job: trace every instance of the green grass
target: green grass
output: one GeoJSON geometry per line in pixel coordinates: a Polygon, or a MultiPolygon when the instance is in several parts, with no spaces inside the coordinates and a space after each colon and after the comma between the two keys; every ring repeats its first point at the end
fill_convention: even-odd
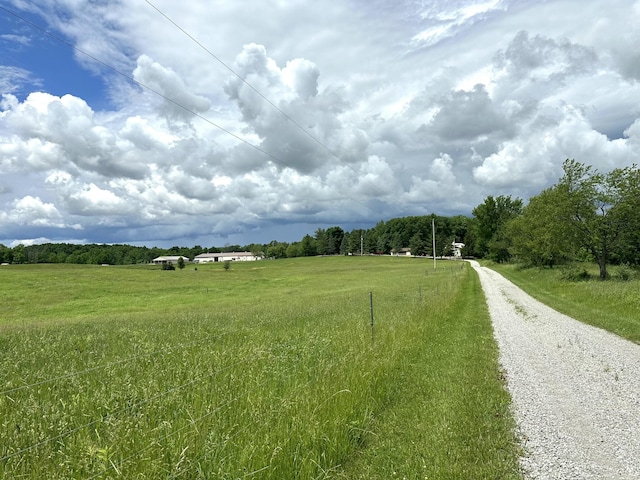
{"type": "Polygon", "coordinates": [[[524,269],[514,265],[506,265],[490,264],[489,267],[499,272],[539,300],[557,310],[581,321],[609,331],[640,344],[640,279],[636,278],[625,282],[619,279],[618,268],[610,267],[612,279],[604,281],[598,280],[598,266],[590,264],[583,264],[579,267],[580,271],[586,270],[590,276],[590,280],[574,281],[567,280],[565,271],[561,268],[547,269],[532,268],[524,269]]]}
{"type": "Polygon", "coordinates": [[[1,267],[0,354],[0,478],[263,478],[520,478],[508,395],[503,388],[490,323],[476,275],[458,263],[440,263],[436,273],[421,259],[338,257],[235,263],[225,272],[221,265],[191,266],[182,271],[164,271],[150,267],[26,266],[1,267]],[[373,333],[370,325],[369,292],[373,292],[375,323],[373,333]]]}

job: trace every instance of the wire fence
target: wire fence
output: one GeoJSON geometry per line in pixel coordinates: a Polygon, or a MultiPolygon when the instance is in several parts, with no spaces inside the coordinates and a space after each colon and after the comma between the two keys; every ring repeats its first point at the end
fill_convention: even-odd
{"type": "MultiPolygon", "coordinates": [[[[21,448],[13,449],[6,444],[0,454],[0,471],[14,460],[24,462],[24,457],[47,445],[60,443],[64,439],[84,430],[95,429],[99,424],[107,427],[110,419],[116,418],[133,410],[148,408],[152,404],[173,394],[188,390],[196,385],[205,383],[224,373],[240,366],[253,364],[270,355],[274,355],[274,350],[265,349],[252,356],[246,356],[236,361],[229,362],[213,370],[167,388],[118,409],[113,410],[73,428],[68,429],[21,448]]],[[[268,327],[270,321],[266,320],[241,329],[230,329],[208,337],[155,349],[151,351],[108,362],[23,385],[13,387],[0,391],[0,396],[10,398],[16,394],[91,374],[115,367],[129,366],[142,359],[160,357],[167,361],[169,357],[183,353],[192,348],[213,344],[216,340],[228,335],[250,332],[253,328],[268,327]]],[[[259,381],[252,378],[253,386],[226,400],[222,400],[212,408],[207,407],[201,415],[190,419],[183,425],[149,441],[144,447],[139,448],[117,461],[112,461],[98,472],[87,478],[93,479],[101,477],[112,471],[119,475],[126,466],[164,441],[196,428],[211,416],[234,404],[251,392],[257,392],[270,381],[269,376],[259,381]]],[[[429,295],[437,295],[444,286],[418,285],[414,291],[394,292],[393,294],[383,293],[383,301],[388,302],[392,297],[394,302],[406,303],[410,301],[421,305],[429,295]]],[[[169,474],[167,478],[176,478],[186,475],[201,458],[204,453],[196,454],[187,468],[169,474]]],[[[366,308],[371,315],[371,335],[373,340],[373,316],[374,302],[379,297],[369,294],[370,305],[363,302],[363,317],[367,317],[366,308]]],[[[250,423],[238,426],[233,435],[239,435],[254,425],[250,423]]],[[[279,402],[272,404],[270,408],[274,413],[286,402],[287,398],[281,398],[279,402]]],[[[247,472],[247,476],[255,475],[269,468],[268,464],[252,472],[247,472]]],[[[295,387],[301,390],[317,380],[309,380],[295,387]]],[[[451,268],[452,276],[461,269],[456,266],[451,268]]]]}

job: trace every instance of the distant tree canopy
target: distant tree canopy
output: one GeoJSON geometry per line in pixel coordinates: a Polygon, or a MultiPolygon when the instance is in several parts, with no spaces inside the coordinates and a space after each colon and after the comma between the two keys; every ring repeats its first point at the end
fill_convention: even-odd
{"type": "Polygon", "coordinates": [[[348,232],[339,226],[333,226],[326,229],[317,228],[313,236],[307,234],[300,241],[288,243],[274,240],[266,244],[233,245],[205,248],[198,245],[191,248],[176,246],[167,249],[120,245],[49,243],[25,246],[21,245],[11,248],[0,244],[0,263],[63,263],[123,265],[128,264],[149,263],[155,258],[162,255],[179,255],[192,259],[202,253],[211,253],[235,251],[248,251],[274,259],[299,256],[365,254],[388,254],[410,246],[417,255],[432,255],[432,220],[436,228],[436,256],[450,255],[452,240],[464,241],[471,218],[463,216],[446,217],[430,215],[390,219],[388,222],[381,221],[370,229],[358,229],[348,232]]]}
{"type": "Polygon", "coordinates": [[[607,174],[602,174],[574,160],[566,160],[563,166],[564,174],[556,184],[530,199],[525,207],[521,199],[508,196],[488,197],[473,210],[473,218],[461,215],[449,217],[432,215],[402,217],[379,222],[371,229],[356,229],[349,232],[338,226],[316,229],[313,236],[308,234],[299,241],[288,243],[274,240],[267,244],[232,245],[204,248],[198,245],[190,248],[176,246],[166,249],[118,245],[48,243],[10,248],[0,244],[0,263],[71,263],[124,265],[149,262],[159,255],[180,255],[192,259],[198,254],[237,251],[248,251],[274,259],[321,255],[389,254],[409,247],[413,255],[446,256],[451,254],[452,242],[464,242],[463,255],[489,258],[500,263],[512,259],[529,265],[550,266],[582,259],[598,262],[601,278],[607,278],[607,265],[614,263],[640,265],[640,172],[636,166],[614,170],[607,174]],[[434,229],[435,225],[435,253],[433,246],[434,229]]]}

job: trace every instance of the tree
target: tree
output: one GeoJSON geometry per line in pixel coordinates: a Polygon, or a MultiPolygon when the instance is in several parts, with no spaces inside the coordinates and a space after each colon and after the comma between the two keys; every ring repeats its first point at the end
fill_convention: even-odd
{"type": "Polygon", "coordinates": [[[364,248],[364,241],[367,235],[366,231],[362,229],[356,229],[351,232],[348,236],[348,244],[347,253],[350,253],[359,255],[364,248]]]}
{"type": "Polygon", "coordinates": [[[496,197],[488,196],[483,203],[477,206],[473,211],[474,218],[471,224],[474,236],[474,253],[482,257],[487,256],[492,259],[499,262],[506,261],[509,257],[508,249],[509,245],[509,238],[506,234],[505,230],[505,226],[509,220],[518,216],[522,212],[523,204],[522,199],[512,199],[510,195],[496,197]]]}
{"type": "Polygon", "coordinates": [[[11,263],[13,259],[13,250],[10,248],[2,244],[0,244],[0,262],[3,263],[11,263]]]}
{"type": "Polygon", "coordinates": [[[516,260],[527,265],[552,267],[555,265],[565,263],[572,259],[575,253],[574,248],[576,241],[562,217],[563,201],[557,188],[550,188],[530,199],[528,204],[523,210],[522,214],[508,222],[506,226],[506,234],[511,240],[510,252],[516,260]]]}
{"type": "Polygon", "coordinates": [[[331,255],[335,255],[340,253],[341,247],[342,242],[345,234],[343,229],[339,226],[329,227],[326,231],[327,245],[327,254],[331,255]]]}
{"type": "Polygon", "coordinates": [[[428,246],[427,242],[423,238],[420,232],[416,232],[411,238],[409,242],[409,246],[412,255],[417,256],[427,255],[428,246]]]}
{"type": "Polygon", "coordinates": [[[13,263],[17,263],[20,264],[26,262],[25,247],[23,244],[20,244],[13,248],[13,263]]]}
{"type": "Polygon", "coordinates": [[[286,249],[286,257],[289,258],[293,258],[301,256],[300,242],[296,242],[289,244],[286,249]]]}
{"type": "Polygon", "coordinates": [[[316,240],[308,234],[305,235],[300,243],[300,256],[313,256],[317,255],[318,251],[316,244],[316,240]]]}
{"type": "MultiPolygon", "coordinates": [[[[319,227],[315,232],[315,253],[303,253],[304,256],[316,255],[325,255],[329,253],[328,250],[329,245],[328,240],[327,231],[319,227]]],[[[303,251],[305,251],[305,245],[303,245],[303,251]]],[[[305,240],[303,237],[303,243],[305,240]]]]}
{"type": "Polygon", "coordinates": [[[181,255],[178,259],[177,264],[178,268],[181,270],[185,268],[185,264],[184,260],[182,256],[181,255]]]}
{"type": "Polygon", "coordinates": [[[287,256],[287,251],[288,243],[280,242],[273,240],[267,246],[265,254],[267,258],[271,258],[275,259],[284,258],[287,256]]]}
{"type": "Polygon", "coordinates": [[[556,187],[563,206],[561,217],[571,231],[579,246],[592,255],[599,267],[599,275],[602,280],[608,277],[607,266],[611,261],[614,251],[621,249],[621,242],[632,228],[640,223],[638,219],[640,203],[640,172],[636,166],[613,170],[607,174],[602,174],[588,166],[568,158],[563,165],[564,175],[559,181],[556,187]]]}
{"type": "Polygon", "coordinates": [[[347,255],[349,253],[350,235],[349,233],[345,233],[340,244],[339,254],[343,255],[347,255]]]}

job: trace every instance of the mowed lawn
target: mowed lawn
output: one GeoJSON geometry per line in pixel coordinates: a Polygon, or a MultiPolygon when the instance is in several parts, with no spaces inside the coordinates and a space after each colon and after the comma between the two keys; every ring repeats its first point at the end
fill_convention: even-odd
{"type": "Polygon", "coordinates": [[[477,276],[464,262],[439,262],[435,272],[431,260],[382,257],[318,257],[232,264],[228,272],[219,263],[166,272],[151,266],[112,267],[63,265],[0,266],[0,478],[147,478],[374,479],[521,478],[517,463],[518,448],[486,307],[477,276]],[[371,324],[370,292],[373,299],[373,328],[371,324]]]}

